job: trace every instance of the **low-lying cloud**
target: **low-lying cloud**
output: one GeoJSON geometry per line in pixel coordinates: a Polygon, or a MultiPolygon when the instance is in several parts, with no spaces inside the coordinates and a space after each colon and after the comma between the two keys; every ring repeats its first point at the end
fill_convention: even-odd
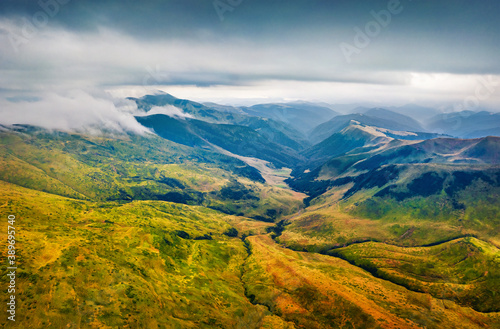
{"type": "Polygon", "coordinates": [[[149,131],[135,120],[134,115],[140,114],[135,102],[126,100],[117,100],[104,93],[91,93],[80,90],[73,90],[62,94],[48,93],[34,100],[17,100],[13,102],[5,100],[0,101],[0,122],[7,125],[16,124],[24,124],[37,126],[52,130],[73,131],[97,130],[104,131],[127,132],[143,134],[149,131]]]}
{"type": "Polygon", "coordinates": [[[191,114],[185,113],[180,109],[176,107],[171,105],[167,105],[167,106],[160,107],[156,106],[153,107],[147,112],[143,115],[152,115],[159,114],[166,115],[171,117],[184,119],[187,118],[194,118],[191,114]]]}

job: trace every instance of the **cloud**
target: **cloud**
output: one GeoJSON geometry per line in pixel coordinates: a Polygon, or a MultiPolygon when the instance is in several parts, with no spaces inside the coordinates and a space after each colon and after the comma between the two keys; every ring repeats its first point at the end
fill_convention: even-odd
{"type": "Polygon", "coordinates": [[[351,42],[354,36],[353,25],[333,30],[325,30],[297,33],[294,38],[286,37],[280,40],[229,35],[221,36],[209,31],[203,39],[194,35],[185,38],[173,36],[169,38],[137,38],[121,30],[108,27],[96,26],[96,30],[80,32],[66,29],[56,25],[49,25],[20,45],[17,52],[12,47],[9,35],[23,35],[23,22],[10,18],[0,18],[0,53],[5,58],[0,64],[0,88],[16,91],[29,90],[94,87],[126,85],[142,85],[146,88],[152,85],[195,85],[202,86],[225,85],[250,85],[268,80],[333,82],[396,85],[404,84],[409,72],[433,72],[493,74],[500,71],[494,43],[489,49],[479,43],[482,39],[467,37],[460,45],[452,45],[450,39],[446,47],[440,45],[445,41],[428,38],[415,42],[418,37],[414,31],[403,35],[389,31],[372,40],[369,46],[353,58],[351,65],[347,65],[339,46],[341,42],[351,42]]]}
{"type": "Polygon", "coordinates": [[[139,114],[135,102],[124,100],[114,100],[108,95],[101,93],[93,94],[79,90],[74,90],[62,94],[48,93],[35,100],[17,100],[13,102],[6,100],[0,101],[0,123],[5,124],[25,124],[37,126],[49,129],[68,131],[101,130],[120,132],[129,132],[143,134],[149,131],[135,120],[134,115],[139,114]]]}
{"type": "Polygon", "coordinates": [[[156,106],[152,107],[149,111],[144,114],[144,116],[149,115],[161,114],[166,115],[172,117],[184,119],[187,118],[194,118],[191,114],[185,113],[180,109],[176,107],[171,105],[167,105],[167,106],[160,107],[156,106]]]}
{"type": "MultiPolygon", "coordinates": [[[[404,11],[393,17],[389,26],[370,39],[370,43],[353,56],[352,63],[348,64],[339,46],[343,42],[354,44],[355,27],[363,28],[375,18],[369,12],[382,10],[387,7],[388,0],[350,1],[293,0],[289,1],[244,1],[220,22],[210,0],[201,4],[197,0],[173,1],[150,0],[141,2],[105,1],[68,1],[48,23],[25,39],[26,19],[31,20],[42,9],[36,0],[0,1],[0,97],[16,100],[32,99],[50,91],[62,96],[67,90],[94,88],[117,91],[131,87],[135,94],[122,96],[140,96],[158,88],[178,96],[174,90],[182,89],[194,92],[180,97],[203,101],[215,99],[209,95],[216,91],[219,100],[226,103],[233,99],[262,99],[281,98],[328,101],[342,101],[348,96],[356,101],[403,99],[453,101],[474,90],[455,90],[453,80],[468,79],[474,85],[474,76],[500,75],[498,31],[500,24],[497,18],[499,3],[488,0],[475,3],[462,0],[434,2],[402,0],[404,11]],[[426,85],[412,83],[415,75],[440,75],[452,76],[448,81],[431,78],[426,85]],[[11,42],[13,35],[23,37],[16,51],[11,42]],[[436,84],[439,90],[425,87],[436,84]]],[[[498,103],[498,90],[488,101],[498,103]]]]}

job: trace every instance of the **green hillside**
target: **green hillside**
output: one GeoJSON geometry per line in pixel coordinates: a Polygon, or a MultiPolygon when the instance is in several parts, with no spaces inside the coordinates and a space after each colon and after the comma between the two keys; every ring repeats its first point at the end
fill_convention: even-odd
{"type": "MultiPolygon", "coordinates": [[[[499,283],[500,168],[494,163],[498,139],[406,141],[381,136],[372,129],[351,127],[309,150],[319,151],[315,169],[305,170],[308,162],[289,158],[295,150],[272,142],[249,127],[178,119],[162,115],[150,117],[158,135],[64,133],[25,126],[4,127],[0,135],[0,192],[3,214],[16,214],[18,323],[23,328],[451,328],[500,328],[499,283]],[[283,182],[290,171],[267,167],[270,156],[293,169],[289,185],[309,196],[292,191],[283,182]],[[243,140],[252,142],[258,160],[240,156],[233,147],[243,140]]],[[[1,264],[2,281],[7,282],[7,266],[1,264]]]]}
{"type": "Polygon", "coordinates": [[[115,201],[129,202],[133,200],[158,200],[195,205],[202,205],[234,214],[244,214],[270,221],[282,214],[289,214],[297,209],[302,204],[289,192],[278,188],[263,185],[264,180],[256,169],[237,159],[209,151],[186,147],[152,135],[143,136],[129,135],[98,137],[35,130],[31,132],[19,127],[17,132],[0,132],[1,159],[0,166],[0,179],[21,186],[73,198],[97,201],[115,201]],[[233,193],[220,194],[223,187],[227,190],[234,189],[233,193]],[[280,209],[270,216],[268,210],[280,209]]]}
{"type": "MultiPolygon", "coordinates": [[[[7,202],[2,211],[16,214],[18,262],[17,295],[19,299],[16,325],[26,328],[63,328],[68,327],[91,328],[103,327],[120,328],[126,327],[169,328],[211,328],[216,326],[239,328],[256,328],[263,319],[271,314],[264,308],[252,305],[245,296],[245,289],[240,279],[247,252],[241,240],[224,235],[234,220],[226,215],[204,208],[157,201],[136,201],[125,204],[114,202],[95,202],[70,199],[22,188],[6,183],[0,183],[2,199],[7,202]]],[[[3,278],[7,272],[5,265],[1,270],[3,278]]],[[[7,295],[2,294],[2,302],[6,302],[7,295]]],[[[5,313],[0,322],[5,324],[5,313]]]]}

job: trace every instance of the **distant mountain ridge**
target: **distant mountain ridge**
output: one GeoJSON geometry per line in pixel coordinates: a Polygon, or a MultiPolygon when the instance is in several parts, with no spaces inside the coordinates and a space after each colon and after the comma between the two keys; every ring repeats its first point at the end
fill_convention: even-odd
{"type": "Polygon", "coordinates": [[[193,116],[198,119],[214,123],[224,123],[251,126],[260,126],[270,139],[276,142],[273,137],[276,133],[283,134],[294,142],[286,141],[287,146],[293,147],[297,150],[318,143],[346,127],[350,120],[355,120],[365,125],[397,131],[418,132],[418,138],[423,139],[435,138],[444,135],[462,138],[479,138],[491,135],[496,136],[500,135],[500,114],[483,111],[478,112],[470,111],[443,113],[439,109],[412,104],[400,106],[376,107],[357,107],[351,110],[351,114],[341,114],[333,110],[335,105],[319,103],[301,102],[257,104],[252,106],[238,106],[222,105],[214,103],[200,103],[178,98],[166,93],[160,93],[153,95],[147,95],[140,98],[129,98],[137,103],[139,109],[148,111],[154,106],[161,106],[172,105],[193,116]],[[265,125],[273,126],[264,129],[265,125]]]}
{"type": "Polygon", "coordinates": [[[407,115],[404,115],[387,109],[381,108],[372,108],[363,113],[364,114],[369,116],[396,122],[409,128],[405,129],[408,130],[421,132],[425,132],[426,131],[418,121],[407,115]]]}
{"type": "Polygon", "coordinates": [[[422,123],[434,116],[440,113],[440,111],[434,108],[430,107],[423,106],[415,104],[407,104],[402,106],[391,106],[386,108],[389,110],[410,117],[422,123]]]}
{"type": "MultiPolygon", "coordinates": [[[[139,117],[138,121],[149,128],[154,127],[155,131],[165,138],[185,145],[206,148],[212,143],[238,155],[256,157],[269,161],[279,167],[285,166],[312,169],[330,158],[347,155],[377,153],[369,162],[361,161],[359,166],[384,157],[397,162],[403,156],[414,162],[436,162],[473,163],[475,158],[458,151],[454,158],[441,151],[455,144],[467,144],[445,138],[450,136],[427,132],[421,123],[409,116],[384,108],[358,108],[359,113],[340,115],[328,108],[314,104],[302,102],[282,104],[260,104],[250,107],[236,107],[220,105],[213,103],[202,104],[177,98],[168,94],[145,96],[135,100],[139,108],[148,111],[154,106],[173,105],[197,119],[156,118],[158,122],[146,117],[139,117]],[[324,120],[310,131],[307,141],[305,136],[295,128],[299,122],[302,130],[324,120]],[[438,153],[429,154],[431,149],[438,153]],[[300,118],[294,122],[292,118],[300,118]]],[[[466,112],[457,114],[452,114],[451,118],[473,118],[472,122],[477,124],[468,130],[476,129],[477,126],[488,127],[494,132],[495,120],[496,115],[488,112],[466,112]]],[[[431,120],[435,125],[430,125],[431,131],[443,123],[443,113],[431,120]]],[[[445,128],[450,128],[449,120],[444,122],[445,128]]],[[[407,111],[415,106],[409,105],[403,108],[407,111]]],[[[471,151],[475,156],[481,151],[471,151]]],[[[427,107],[427,114],[433,112],[427,107]]]]}
{"type": "Polygon", "coordinates": [[[464,138],[470,138],[483,137],[489,135],[498,135],[500,132],[500,113],[495,113],[484,111],[479,112],[469,111],[461,111],[463,112],[442,113],[430,118],[425,125],[432,131],[437,131],[457,137],[464,138]]]}
{"type": "Polygon", "coordinates": [[[292,166],[302,159],[294,150],[270,141],[251,128],[244,126],[225,124],[216,124],[194,119],[178,119],[163,115],[159,115],[136,117],[137,121],[146,127],[151,128],[160,136],[171,141],[189,146],[203,148],[210,148],[210,144],[214,144],[233,153],[243,156],[250,157],[256,157],[270,162],[279,167],[283,167],[292,166]]]}
{"type": "MultiPolygon", "coordinates": [[[[400,120],[391,120],[390,117],[391,111],[380,109],[369,110],[370,115],[360,113],[337,116],[326,122],[317,126],[309,135],[310,140],[314,143],[318,143],[348,126],[352,122],[357,122],[366,126],[371,126],[388,129],[394,131],[419,132],[424,130],[419,123],[412,119],[401,115],[394,115],[400,120]]],[[[427,135],[421,135],[422,139],[436,137],[439,135],[432,134],[427,135]]]]}
{"type": "Polygon", "coordinates": [[[242,108],[244,112],[250,115],[269,118],[275,120],[285,122],[301,132],[306,133],[318,125],[338,115],[338,113],[329,108],[307,103],[287,103],[283,104],[260,104],[249,107],[242,108]]]}
{"type": "Polygon", "coordinates": [[[179,99],[169,94],[160,94],[158,95],[148,95],[141,98],[129,98],[137,103],[138,108],[147,112],[154,106],[160,107],[169,105],[177,107],[185,113],[192,115],[195,119],[217,124],[231,124],[245,126],[259,131],[261,135],[267,138],[271,141],[293,149],[299,151],[311,145],[302,133],[283,122],[261,117],[250,116],[241,111],[236,108],[220,106],[216,104],[212,107],[188,100],[179,99]]]}
{"type": "Polygon", "coordinates": [[[389,142],[391,138],[377,131],[375,128],[367,126],[363,126],[357,123],[351,122],[352,123],[339,132],[333,134],[328,138],[308,149],[303,151],[302,154],[310,161],[324,159],[330,157],[334,157],[343,154],[351,152],[359,148],[378,145],[389,142]]]}

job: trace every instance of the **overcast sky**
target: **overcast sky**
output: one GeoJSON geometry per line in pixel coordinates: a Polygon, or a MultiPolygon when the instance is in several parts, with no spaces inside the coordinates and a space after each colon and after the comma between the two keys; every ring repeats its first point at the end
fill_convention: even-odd
{"type": "MultiPolygon", "coordinates": [[[[31,108],[42,101],[88,96],[93,98],[105,90],[115,97],[138,96],[160,89],[176,96],[195,100],[237,104],[294,100],[298,99],[334,103],[368,102],[383,105],[401,105],[407,103],[472,108],[476,105],[500,109],[500,2],[493,0],[474,1],[458,0],[323,1],[315,0],[166,0],[162,1],[92,0],[0,0],[0,122],[10,112],[31,108]]],[[[100,100],[115,101],[101,95],[100,100]]]]}

